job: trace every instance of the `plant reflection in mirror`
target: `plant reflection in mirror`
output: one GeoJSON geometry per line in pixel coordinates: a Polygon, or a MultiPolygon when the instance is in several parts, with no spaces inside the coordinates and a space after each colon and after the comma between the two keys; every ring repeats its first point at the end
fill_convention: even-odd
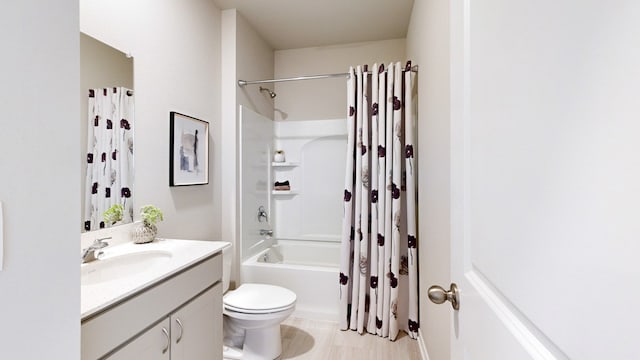
{"type": "Polygon", "coordinates": [[[113,225],[123,219],[124,207],[122,204],[114,204],[108,209],[103,213],[103,220],[108,224],[113,225]]]}

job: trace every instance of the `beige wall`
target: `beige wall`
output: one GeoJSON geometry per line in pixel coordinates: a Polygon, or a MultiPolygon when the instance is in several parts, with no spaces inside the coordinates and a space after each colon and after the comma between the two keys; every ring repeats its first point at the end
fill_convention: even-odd
{"type": "Polygon", "coordinates": [[[85,34],[80,33],[80,61],[81,109],[87,109],[87,90],[92,88],[122,86],[133,90],[133,58],[128,56],[124,53],[104,43],[85,34]]]}
{"type": "Polygon", "coordinates": [[[136,89],[135,176],[135,199],[136,207],[147,204],[154,204],[163,210],[165,220],[158,225],[160,236],[194,239],[220,239],[221,197],[221,143],[220,94],[220,10],[209,0],[156,1],[148,0],[135,1],[135,5],[126,0],[80,0],[80,30],[126,53],[131,53],[135,60],[134,80],[136,89]],[[209,152],[209,184],[183,187],[169,187],[169,111],[175,111],[208,121],[210,125],[209,152]]]}
{"type": "Polygon", "coordinates": [[[2,114],[0,121],[0,200],[3,204],[3,265],[0,275],[0,359],[60,359],[75,360],[80,358],[80,272],[78,253],[79,239],[78,222],[80,207],[79,159],[79,67],[78,1],[25,0],[21,1],[3,1],[0,5],[0,43],[3,49],[0,66],[3,70],[0,91],[2,114]]]}
{"type": "Polygon", "coordinates": [[[222,147],[224,154],[222,165],[224,176],[222,180],[222,203],[225,210],[222,214],[222,239],[234,243],[234,264],[231,276],[232,282],[237,281],[239,272],[239,237],[240,233],[239,208],[239,195],[238,191],[239,181],[239,106],[245,106],[269,118],[273,118],[273,100],[269,98],[268,94],[259,91],[259,86],[253,85],[242,87],[237,86],[237,80],[273,79],[274,57],[273,50],[250,25],[239,12],[234,9],[222,11],[222,135],[222,147]]]}
{"type": "MultiPolygon", "coordinates": [[[[240,13],[238,13],[236,27],[237,32],[236,39],[236,74],[237,80],[252,80],[273,78],[274,74],[274,51],[251,26],[240,13]]],[[[242,87],[236,86],[237,96],[237,105],[248,107],[268,118],[273,119],[274,100],[270,98],[266,92],[260,92],[258,85],[251,85],[242,87]]],[[[273,89],[271,85],[262,85],[265,87],[273,89]]]]}
{"type": "Polygon", "coordinates": [[[127,56],[123,53],[87,35],[80,33],[80,135],[81,150],[79,154],[81,165],[81,175],[80,179],[81,189],[81,215],[79,219],[81,231],[84,231],[84,225],[82,219],[82,214],[84,214],[84,207],[85,195],[84,188],[86,173],[86,159],[88,120],[88,89],[94,88],[113,87],[124,87],[129,89],[133,89],[133,58],[127,56]]]}
{"type": "Polygon", "coordinates": [[[414,3],[407,39],[407,55],[419,65],[418,84],[419,93],[418,98],[419,115],[418,119],[418,166],[420,174],[418,185],[419,195],[419,264],[420,290],[420,330],[431,360],[445,360],[450,358],[450,332],[452,321],[451,307],[447,305],[436,305],[428,301],[426,296],[428,287],[437,284],[448,288],[450,281],[450,116],[449,45],[449,3],[445,1],[425,0],[414,3]]]}
{"type": "MultiPolygon", "coordinates": [[[[388,63],[394,61],[405,62],[405,39],[390,40],[367,42],[329,46],[275,51],[275,78],[284,78],[320,74],[343,73],[348,72],[350,66],[379,63],[388,63]]],[[[344,78],[324,79],[276,83],[275,88],[276,94],[274,120],[314,120],[342,118],[346,116],[346,83],[344,78]]]]}

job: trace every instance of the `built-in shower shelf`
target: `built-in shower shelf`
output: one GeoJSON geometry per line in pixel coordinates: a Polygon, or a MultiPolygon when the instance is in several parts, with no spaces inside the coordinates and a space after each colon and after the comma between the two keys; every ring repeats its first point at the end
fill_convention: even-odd
{"type": "Polygon", "coordinates": [[[294,196],[299,194],[299,192],[298,191],[294,189],[295,190],[272,190],[272,195],[277,196],[294,196]]]}
{"type": "Polygon", "coordinates": [[[297,167],[301,164],[297,162],[272,162],[272,167],[281,168],[297,167]]]}

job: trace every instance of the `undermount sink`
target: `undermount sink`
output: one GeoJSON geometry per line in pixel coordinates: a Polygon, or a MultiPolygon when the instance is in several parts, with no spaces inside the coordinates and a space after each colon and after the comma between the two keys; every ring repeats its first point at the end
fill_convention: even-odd
{"type": "Polygon", "coordinates": [[[157,269],[167,263],[171,259],[172,255],[171,251],[157,250],[146,250],[119,254],[107,254],[95,261],[81,265],[81,285],[92,285],[121,279],[157,269]]]}

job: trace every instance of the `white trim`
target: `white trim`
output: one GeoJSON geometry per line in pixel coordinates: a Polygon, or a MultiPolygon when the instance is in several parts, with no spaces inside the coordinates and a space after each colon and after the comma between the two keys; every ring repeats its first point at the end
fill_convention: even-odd
{"type": "Polygon", "coordinates": [[[523,315],[494,287],[477,270],[468,272],[465,276],[471,285],[477,290],[478,294],[491,309],[497,317],[530,355],[533,359],[546,360],[567,359],[569,358],[523,315]]]}
{"type": "Polygon", "coordinates": [[[420,352],[421,358],[423,360],[430,360],[427,349],[421,329],[418,329],[418,336],[417,340],[420,352]]]}

